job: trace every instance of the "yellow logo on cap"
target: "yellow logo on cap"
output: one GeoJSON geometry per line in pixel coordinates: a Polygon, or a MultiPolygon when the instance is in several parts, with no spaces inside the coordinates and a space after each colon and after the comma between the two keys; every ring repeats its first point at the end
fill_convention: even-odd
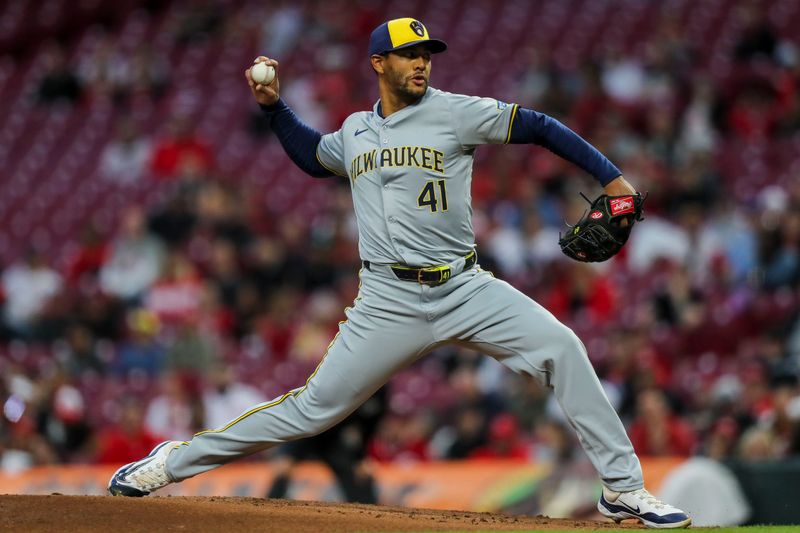
{"type": "Polygon", "coordinates": [[[393,48],[399,47],[412,42],[429,39],[428,31],[423,24],[417,20],[412,18],[402,18],[389,21],[387,25],[393,48]]]}

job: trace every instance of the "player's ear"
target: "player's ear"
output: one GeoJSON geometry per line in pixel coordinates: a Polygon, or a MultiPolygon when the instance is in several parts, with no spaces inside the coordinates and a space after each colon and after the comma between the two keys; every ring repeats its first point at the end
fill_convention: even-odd
{"type": "Polygon", "coordinates": [[[386,56],[375,54],[370,57],[371,64],[373,68],[377,74],[384,74],[384,61],[386,58],[386,56]]]}

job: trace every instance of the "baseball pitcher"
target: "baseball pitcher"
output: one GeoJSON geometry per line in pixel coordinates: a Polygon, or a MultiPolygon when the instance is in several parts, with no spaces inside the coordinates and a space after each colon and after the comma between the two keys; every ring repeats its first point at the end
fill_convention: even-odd
{"type": "MultiPolygon", "coordinates": [[[[199,433],[187,442],[168,441],[155,448],[149,456],[120,468],[110,480],[109,490],[113,495],[140,496],[250,454],[287,442],[318,434],[345,418],[397,372],[446,342],[465,344],[493,357],[513,371],[533,377],[552,389],[605,487],[597,507],[602,514],[617,521],[632,517],[653,528],[681,528],[692,522],[685,513],[656,499],[644,489],[641,466],[620,420],[605,395],[580,339],[541,305],[479,267],[473,233],[470,189],[474,150],[482,144],[539,144],[583,169],[597,179],[605,193],[592,205],[591,212],[561,242],[564,252],[578,261],[605,260],[620,249],[635,221],[641,218],[642,200],[617,167],[574,132],[547,115],[492,99],[448,93],[429,87],[433,55],[446,51],[446,43],[430,37],[425,26],[416,19],[402,18],[383,23],[370,34],[369,61],[377,76],[379,98],[371,110],[350,115],[338,131],[324,135],[303,124],[280,97],[278,75],[268,85],[254,83],[249,68],[245,73],[253,94],[291,160],[314,177],[341,176],[350,182],[359,234],[359,250],[363,265],[359,293],[318,366],[305,385],[241,414],[224,426],[199,433]]],[[[256,59],[279,70],[279,62],[263,56],[256,59]]]]}

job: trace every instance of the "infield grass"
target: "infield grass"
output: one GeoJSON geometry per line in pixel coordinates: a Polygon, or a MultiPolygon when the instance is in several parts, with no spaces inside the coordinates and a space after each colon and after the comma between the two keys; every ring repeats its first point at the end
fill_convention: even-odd
{"type": "MultiPolygon", "coordinates": [[[[751,526],[729,527],[691,527],[687,529],[675,529],[669,531],[686,531],[690,533],[694,531],[701,531],[711,533],[800,533],[800,525],[796,526],[751,526]]],[[[547,530],[532,529],[520,533],[575,533],[576,529],[559,529],[555,530],[551,529],[547,530]]],[[[629,529],[582,529],[579,531],[597,531],[597,533],[605,533],[617,531],[621,533],[629,533],[636,530],[629,529]]],[[[640,531],[658,531],[653,529],[646,529],[643,525],[640,531]]],[[[495,531],[487,531],[479,531],[478,533],[498,533],[495,531]]]]}

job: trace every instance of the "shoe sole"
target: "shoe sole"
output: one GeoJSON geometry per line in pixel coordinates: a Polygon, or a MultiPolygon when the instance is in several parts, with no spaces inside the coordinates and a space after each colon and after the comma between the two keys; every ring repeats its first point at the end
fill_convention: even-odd
{"type": "Polygon", "coordinates": [[[691,525],[691,519],[690,517],[680,522],[666,523],[655,523],[647,520],[635,514],[622,511],[618,512],[613,512],[603,506],[602,501],[598,505],[598,509],[605,517],[612,519],[615,523],[619,523],[625,519],[634,519],[639,521],[647,527],[655,529],[677,529],[686,528],[691,525]]]}
{"type": "Polygon", "coordinates": [[[139,490],[116,482],[117,478],[126,471],[135,465],[138,466],[145,464],[151,460],[160,449],[172,443],[172,441],[166,441],[156,446],[145,458],[126,464],[116,470],[111,479],[107,488],[110,495],[115,496],[142,497],[150,494],[150,492],[144,492],[139,490]]]}

